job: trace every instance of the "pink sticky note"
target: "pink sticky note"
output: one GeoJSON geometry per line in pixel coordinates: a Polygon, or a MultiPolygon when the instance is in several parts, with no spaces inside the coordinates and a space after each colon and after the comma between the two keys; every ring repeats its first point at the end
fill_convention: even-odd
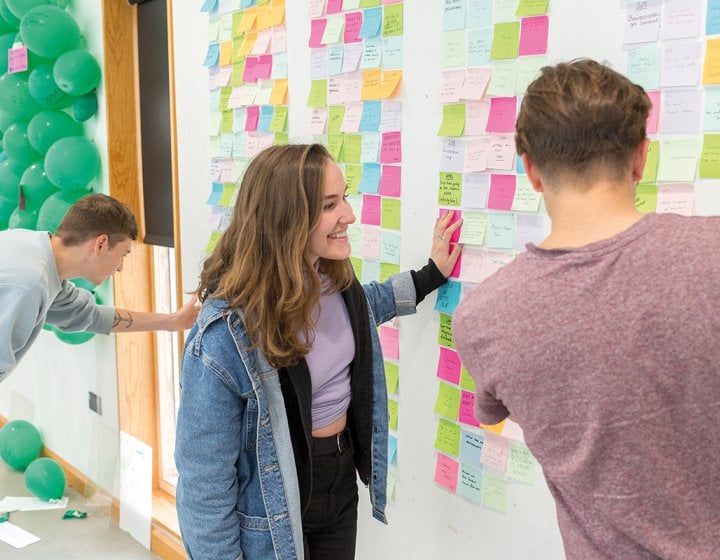
{"type": "Polygon", "coordinates": [[[312,48],[319,48],[323,46],[322,42],[322,38],[328,21],[324,18],[320,18],[311,20],[311,32],[309,42],[309,46],[312,48]]]}
{"type": "Polygon", "coordinates": [[[398,130],[393,132],[382,133],[382,139],[380,157],[380,163],[397,163],[401,162],[402,157],[401,138],[401,134],[398,130]]]}
{"type": "Polygon", "coordinates": [[[466,116],[465,135],[470,136],[480,136],[485,134],[487,126],[490,108],[490,101],[486,99],[474,101],[468,100],[466,103],[466,116]]]}
{"type": "Polygon", "coordinates": [[[350,12],[345,14],[344,43],[352,43],[361,42],[363,39],[358,36],[362,26],[363,16],[363,12],[350,12]]]}
{"type": "Polygon", "coordinates": [[[516,113],[516,97],[493,97],[491,100],[490,109],[486,129],[487,132],[513,132],[515,129],[516,113]]]}
{"type": "Polygon", "coordinates": [[[646,134],[656,134],[657,132],[661,100],[661,91],[647,91],[646,93],[651,102],[651,106],[646,125],[646,134]]]}
{"type": "Polygon", "coordinates": [[[398,360],[399,358],[399,330],[395,328],[386,326],[381,326],[379,330],[379,335],[383,356],[387,358],[398,360]]]}
{"type": "Polygon", "coordinates": [[[509,451],[509,441],[505,438],[496,435],[486,431],[480,462],[504,473],[506,468],[509,451]]]}
{"type": "Polygon", "coordinates": [[[459,382],[461,374],[461,361],[458,354],[454,350],[440,346],[440,354],[437,367],[437,377],[457,385],[459,382]]]}
{"type": "MultiPolygon", "coordinates": [[[[460,278],[462,266],[462,252],[458,257],[458,258],[453,269],[450,274],[450,278],[460,278]]],[[[452,251],[454,248],[454,244],[450,244],[449,251],[452,251]]]]}
{"type": "Polygon", "coordinates": [[[256,131],[257,129],[259,118],[259,106],[247,106],[245,130],[248,131],[256,131]]]}
{"type": "Polygon", "coordinates": [[[9,74],[26,71],[28,68],[28,51],[26,46],[22,45],[21,46],[13,47],[8,50],[8,72],[9,74]]]}
{"type": "Polygon", "coordinates": [[[479,427],[479,423],[474,414],[474,405],[475,395],[473,392],[461,390],[461,396],[458,420],[463,423],[473,426],[479,427]]]}
{"type": "Polygon", "coordinates": [[[273,56],[270,54],[266,55],[262,55],[259,57],[256,69],[256,75],[257,79],[271,79],[273,56]]]}
{"type": "Polygon", "coordinates": [[[511,210],[516,188],[516,175],[510,175],[492,174],[490,181],[490,189],[487,206],[489,209],[502,210],[511,210]]]}
{"type": "Polygon", "coordinates": [[[327,4],[326,13],[329,15],[338,13],[342,11],[343,0],[327,0],[327,4]]]}
{"type": "Polygon", "coordinates": [[[434,481],[438,484],[454,493],[457,489],[457,481],[458,477],[459,463],[448,457],[442,454],[438,453],[437,456],[436,468],[434,477],[434,481]]]}
{"type": "Polygon", "coordinates": [[[547,15],[541,15],[530,17],[522,18],[519,47],[519,55],[532,55],[545,54],[547,50],[549,20],[547,15]]]}
{"type": "Polygon", "coordinates": [[[257,82],[257,73],[258,57],[248,56],[246,59],[244,68],[243,73],[243,81],[247,83],[252,83],[257,82]]]}
{"type": "Polygon", "coordinates": [[[401,181],[402,169],[400,166],[390,165],[383,165],[382,168],[379,189],[379,193],[384,196],[401,197],[401,181]]]}
{"type": "MultiPolygon", "coordinates": [[[[439,216],[441,219],[446,211],[452,213],[452,216],[448,226],[454,223],[462,218],[462,211],[455,209],[439,208],[439,216]]],[[[450,239],[450,243],[458,243],[462,227],[461,227],[454,231],[450,239]]]]}
{"type": "Polygon", "coordinates": [[[371,225],[380,225],[381,221],[381,195],[364,194],[363,198],[361,218],[361,223],[371,225]]]}

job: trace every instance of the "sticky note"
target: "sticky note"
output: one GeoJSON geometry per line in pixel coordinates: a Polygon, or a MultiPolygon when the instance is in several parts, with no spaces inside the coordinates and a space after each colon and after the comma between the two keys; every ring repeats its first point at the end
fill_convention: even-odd
{"type": "Polygon", "coordinates": [[[398,405],[398,401],[392,399],[388,399],[388,416],[389,414],[388,424],[389,428],[393,430],[397,430],[398,426],[398,418],[399,414],[398,405]]]}
{"type": "Polygon", "coordinates": [[[494,97],[491,99],[490,110],[486,130],[489,132],[513,132],[515,128],[516,112],[516,97],[494,97]]]}
{"type": "Polygon", "coordinates": [[[363,197],[361,223],[371,225],[380,225],[381,211],[381,197],[378,195],[365,194],[363,197]]]}
{"type": "Polygon", "coordinates": [[[462,198],[463,206],[467,208],[486,208],[486,206],[489,190],[489,175],[482,173],[466,173],[463,178],[463,185],[462,198]]]}
{"type": "Polygon", "coordinates": [[[438,136],[457,137],[462,136],[465,126],[466,107],[465,103],[455,103],[443,105],[443,119],[440,128],[438,132],[438,136]]]}
{"type": "Polygon", "coordinates": [[[492,33],[492,28],[486,28],[482,29],[473,29],[467,31],[467,41],[459,48],[466,47],[466,52],[465,54],[468,66],[486,66],[490,65],[491,61],[492,33]]]}
{"type": "Polygon", "coordinates": [[[363,228],[361,237],[360,256],[366,259],[371,259],[378,260],[380,255],[380,243],[381,231],[376,228],[363,228]]]}
{"type": "Polygon", "coordinates": [[[383,165],[382,168],[379,189],[381,195],[386,196],[399,197],[401,194],[401,181],[402,169],[400,166],[392,165],[383,165]]]}
{"type": "Polygon", "coordinates": [[[385,326],[384,325],[379,327],[379,336],[382,349],[385,357],[397,360],[399,359],[399,330],[393,327],[385,326]]]}
{"type": "Polygon", "coordinates": [[[349,12],[345,14],[344,36],[343,39],[345,44],[358,42],[362,41],[359,35],[362,26],[363,18],[363,12],[360,11],[356,12],[349,12]]]}
{"type": "Polygon", "coordinates": [[[659,88],[662,50],[658,45],[646,45],[628,51],[626,72],[628,79],[648,90],[655,90],[659,88]]]}
{"type": "Polygon", "coordinates": [[[459,241],[464,244],[476,245],[479,246],[483,244],[486,234],[489,219],[487,213],[473,210],[465,210],[463,213],[463,223],[462,230],[459,241]]]}
{"type": "Polygon", "coordinates": [[[360,38],[364,39],[376,37],[380,31],[383,18],[382,8],[372,8],[364,10],[362,23],[359,35],[360,38]]]}
{"type": "Polygon", "coordinates": [[[381,169],[380,163],[362,163],[362,177],[358,188],[359,192],[363,193],[378,194],[381,169]]]}
{"type": "Polygon", "coordinates": [[[438,337],[438,344],[451,349],[455,348],[452,332],[452,315],[440,314],[438,337]]]}
{"type": "Polygon", "coordinates": [[[457,489],[458,470],[459,466],[458,462],[442,454],[438,453],[437,456],[434,480],[440,486],[454,493],[457,489]]]}
{"type": "Polygon", "coordinates": [[[437,290],[437,297],[434,309],[443,313],[453,313],[459,304],[461,296],[461,283],[454,281],[448,281],[437,290]]]}
{"type": "Polygon", "coordinates": [[[491,209],[508,211],[512,209],[512,204],[514,199],[516,188],[516,175],[492,174],[490,180],[490,189],[487,207],[491,209]]]}
{"type": "Polygon", "coordinates": [[[658,189],[657,210],[658,213],[674,213],[687,216],[693,215],[694,192],[694,188],[692,184],[669,184],[665,184],[659,185],[658,189]]]}
{"type": "Polygon", "coordinates": [[[501,472],[505,472],[509,453],[509,440],[500,436],[490,433],[486,433],[481,458],[481,463],[501,472]]]}
{"type": "Polygon", "coordinates": [[[461,369],[461,375],[460,384],[461,388],[474,392],[476,389],[475,383],[464,366],[461,369]]]}
{"type": "Polygon", "coordinates": [[[465,30],[443,33],[441,47],[441,68],[455,68],[465,66],[466,56],[466,43],[465,30]]]}
{"type": "Polygon", "coordinates": [[[495,23],[493,30],[493,39],[491,49],[491,60],[517,58],[519,51],[520,22],[513,22],[495,23]]]}
{"type": "Polygon", "coordinates": [[[382,103],[381,101],[364,101],[361,106],[361,117],[359,123],[359,130],[363,132],[372,132],[379,131],[382,103]]]}
{"type": "Polygon", "coordinates": [[[399,163],[402,159],[401,136],[401,132],[397,131],[395,132],[386,132],[382,133],[382,140],[380,154],[380,163],[399,163]]]}
{"type": "Polygon", "coordinates": [[[501,478],[488,473],[483,473],[482,490],[481,501],[482,505],[500,513],[507,513],[507,481],[501,478]]]}
{"type": "Polygon", "coordinates": [[[475,393],[471,391],[461,391],[461,395],[458,414],[458,421],[465,424],[477,427],[480,425],[475,416],[474,409],[475,393]]]}
{"type": "Polygon", "coordinates": [[[327,79],[319,79],[317,80],[311,80],[311,86],[307,104],[308,107],[321,107],[327,105],[327,79]]]}
{"type": "Polygon", "coordinates": [[[481,460],[482,450],[484,442],[484,437],[482,434],[465,430],[461,430],[460,454],[459,455],[461,462],[466,463],[475,467],[480,468],[482,465],[481,460]]]}
{"type": "Polygon", "coordinates": [[[642,213],[651,213],[656,211],[657,204],[658,190],[657,185],[647,184],[640,184],[636,186],[635,195],[635,208],[642,213]]]}
{"type": "Polygon", "coordinates": [[[700,148],[699,139],[695,138],[688,139],[662,139],[660,145],[658,176],[658,181],[692,181],[695,179],[700,148]]]}
{"type": "Polygon", "coordinates": [[[453,420],[457,419],[460,403],[461,394],[460,389],[452,385],[445,383],[438,383],[438,391],[433,411],[440,415],[453,420]]]}
{"type": "Polygon", "coordinates": [[[393,394],[397,392],[398,383],[399,379],[399,366],[396,364],[391,362],[385,361],[384,365],[386,381],[386,387],[389,394],[393,394]]]}
{"type": "Polygon", "coordinates": [[[439,418],[434,447],[440,451],[449,455],[458,456],[459,452],[460,438],[460,429],[459,425],[453,422],[441,418],[439,418]]]}
{"type": "Polygon", "coordinates": [[[512,249],[514,240],[514,220],[512,214],[498,214],[494,213],[488,215],[488,223],[486,235],[486,245],[488,248],[501,249],[512,249]]]}
{"type": "Polygon", "coordinates": [[[438,204],[442,206],[452,206],[459,207],[461,204],[462,188],[462,173],[446,172],[439,172],[438,204]]]}
{"type": "Polygon", "coordinates": [[[465,464],[461,463],[458,481],[457,494],[469,501],[477,505],[481,504],[482,496],[482,487],[483,473],[479,470],[465,464]]]}
{"type": "Polygon", "coordinates": [[[440,347],[440,352],[438,362],[436,375],[441,379],[448,381],[457,385],[459,381],[460,377],[461,363],[458,354],[453,350],[444,347],[440,347]]]}
{"type": "Polygon", "coordinates": [[[398,4],[386,5],[384,9],[383,24],[382,33],[384,37],[398,36],[403,34],[403,3],[396,3],[398,4]]]}
{"type": "Polygon", "coordinates": [[[533,484],[535,480],[535,461],[527,446],[513,442],[509,444],[509,455],[507,469],[507,474],[508,478],[529,484],[533,484]]]}
{"type": "Polygon", "coordinates": [[[720,134],[705,134],[703,137],[703,143],[700,162],[699,174],[701,178],[720,178],[720,134]]]}
{"type": "Polygon", "coordinates": [[[312,19],[310,23],[311,23],[311,31],[309,41],[309,47],[314,48],[319,48],[323,46],[322,39],[326,29],[327,25],[327,19],[323,18],[317,19],[312,19]]]}
{"type": "Polygon", "coordinates": [[[460,30],[465,28],[466,12],[466,4],[465,0],[443,0],[443,31],[451,31],[460,30]]]}
{"type": "Polygon", "coordinates": [[[401,239],[399,234],[387,231],[382,231],[381,237],[380,260],[384,263],[388,263],[398,265],[400,264],[400,255],[401,239]]]}
{"type": "Polygon", "coordinates": [[[546,13],[548,5],[548,0],[520,0],[514,15],[521,16],[540,15],[546,13]]]}
{"type": "Polygon", "coordinates": [[[657,179],[657,175],[659,156],[659,141],[655,140],[649,143],[647,156],[642,178],[641,177],[640,183],[654,183],[657,179]]]}
{"type": "Polygon", "coordinates": [[[516,182],[515,193],[512,202],[511,211],[538,212],[540,202],[542,195],[534,189],[528,178],[524,175],[517,175],[516,182]]]}
{"type": "Polygon", "coordinates": [[[526,17],[521,20],[520,38],[519,45],[518,54],[522,56],[546,54],[547,50],[549,23],[549,18],[545,15],[530,17],[526,17]]]}
{"type": "Polygon", "coordinates": [[[399,199],[383,197],[382,198],[381,208],[382,216],[381,226],[386,229],[400,230],[401,220],[401,202],[399,199]]]}

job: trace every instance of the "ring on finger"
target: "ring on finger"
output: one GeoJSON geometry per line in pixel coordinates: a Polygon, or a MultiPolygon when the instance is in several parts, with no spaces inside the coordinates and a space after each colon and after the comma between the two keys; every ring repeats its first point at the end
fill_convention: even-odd
{"type": "Polygon", "coordinates": [[[440,239],[442,241],[448,241],[448,238],[440,234],[436,234],[436,237],[440,239]]]}

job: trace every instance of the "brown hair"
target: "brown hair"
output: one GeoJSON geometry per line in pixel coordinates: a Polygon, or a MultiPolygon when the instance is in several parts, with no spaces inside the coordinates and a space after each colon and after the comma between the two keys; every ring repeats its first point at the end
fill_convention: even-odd
{"type": "Polygon", "coordinates": [[[523,99],[516,126],[516,146],[518,154],[526,154],[542,173],[555,179],[562,175],[581,175],[602,176],[618,179],[625,174],[633,152],[645,137],[646,123],[651,104],[643,89],[608,67],[590,59],[579,59],[570,62],[542,68],[540,76],[531,83],[523,99]]]}
{"type": "MultiPolygon", "coordinates": [[[[313,314],[322,293],[320,278],[309,256],[308,247],[309,234],[319,221],[324,195],[325,169],[333,161],[328,151],[320,144],[271,146],[260,153],[251,161],[244,174],[230,223],[211,255],[206,259],[200,277],[198,291],[201,302],[210,296],[228,300],[228,308],[242,308],[246,328],[255,348],[259,346],[273,367],[286,367],[295,363],[308,352],[312,341],[313,314]]],[[[335,261],[320,258],[318,270],[330,277],[329,291],[342,291],[352,284],[354,276],[349,260],[335,261]]]]}
{"type": "Polygon", "coordinates": [[[58,227],[55,235],[60,238],[64,246],[76,246],[100,235],[104,234],[108,235],[110,249],[118,243],[128,238],[134,240],[138,238],[138,226],[132,211],[126,205],[111,197],[103,194],[90,194],[81,198],[70,207],[58,227]]]}

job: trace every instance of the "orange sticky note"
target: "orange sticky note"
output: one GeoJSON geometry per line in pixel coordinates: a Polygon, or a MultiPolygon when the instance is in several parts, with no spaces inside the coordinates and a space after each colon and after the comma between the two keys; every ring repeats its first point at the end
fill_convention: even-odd
{"type": "Polygon", "coordinates": [[[500,434],[502,431],[503,427],[505,423],[505,419],[499,423],[494,425],[492,425],[480,424],[480,427],[486,430],[496,434],[500,434]]]}
{"type": "Polygon", "coordinates": [[[258,31],[268,29],[272,26],[271,4],[265,4],[257,7],[256,23],[256,27],[258,31]]]}
{"type": "Polygon", "coordinates": [[[247,56],[251,54],[254,45],[257,39],[257,32],[249,32],[245,34],[245,39],[243,43],[238,54],[241,56],[247,56]]]}
{"type": "Polygon", "coordinates": [[[376,100],[381,98],[382,90],[382,71],[379,69],[369,69],[363,71],[363,81],[361,93],[361,100],[376,100]]]}
{"type": "Polygon", "coordinates": [[[703,85],[716,84],[720,84],[720,39],[707,39],[706,51],[703,72],[703,85]]]}
{"type": "Polygon", "coordinates": [[[269,101],[270,105],[280,105],[285,103],[287,94],[288,86],[288,79],[277,79],[275,81],[269,101]]]}
{"type": "Polygon", "coordinates": [[[224,66],[228,65],[232,63],[233,47],[233,43],[230,39],[230,41],[224,41],[220,43],[219,65],[224,66]]]}
{"type": "Polygon", "coordinates": [[[240,22],[238,31],[245,32],[249,31],[254,28],[256,20],[257,14],[256,8],[251,8],[246,10],[240,22]]]}
{"type": "Polygon", "coordinates": [[[285,7],[284,2],[277,6],[274,2],[272,6],[271,19],[271,26],[277,26],[283,24],[285,17],[285,7]]]}
{"type": "Polygon", "coordinates": [[[381,99],[386,99],[392,96],[401,80],[402,76],[402,70],[391,70],[387,71],[384,71],[382,77],[382,82],[381,99]]]}

